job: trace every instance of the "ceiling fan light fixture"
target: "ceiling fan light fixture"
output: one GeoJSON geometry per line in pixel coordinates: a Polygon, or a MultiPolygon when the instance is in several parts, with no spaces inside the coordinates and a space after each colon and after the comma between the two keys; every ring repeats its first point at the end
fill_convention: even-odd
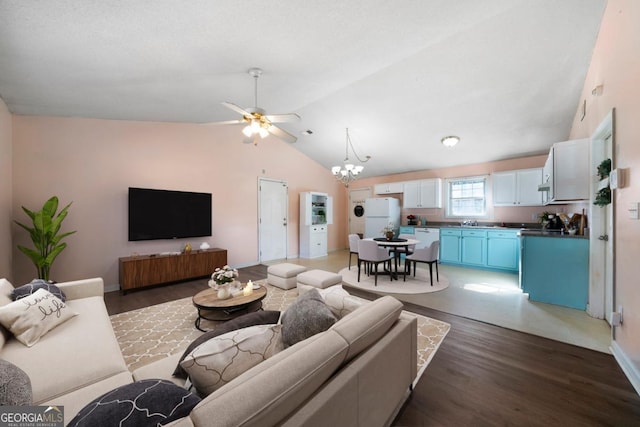
{"type": "Polygon", "coordinates": [[[249,137],[253,135],[253,131],[250,125],[248,125],[243,128],[242,133],[247,137],[249,137]]]}
{"type": "Polygon", "coordinates": [[[261,138],[264,138],[269,135],[269,132],[264,127],[260,127],[259,131],[258,132],[261,138]]]}
{"type": "Polygon", "coordinates": [[[460,140],[460,138],[456,136],[447,136],[441,139],[441,143],[445,146],[450,148],[456,145],[460,140]]]}

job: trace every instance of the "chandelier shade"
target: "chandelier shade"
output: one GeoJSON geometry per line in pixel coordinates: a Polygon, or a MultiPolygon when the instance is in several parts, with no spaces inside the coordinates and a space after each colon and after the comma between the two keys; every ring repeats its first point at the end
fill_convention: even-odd
{"type": "Polygon", "coordinates": [[[345,158],[342,166],[332,166],[331,171],[335,178],[343,183],[347,188],[350,183],[354,181],[358,178],[359,174],[363,172],[364,168],[362,165],[355,165],[349,161],[349,147],[357,159],[362,163],[364,163],[371,159],[371,156],[366,156],[364,161],[359,158],[352,145],[349,134],[349,128],[346,129],[345,158]]]}

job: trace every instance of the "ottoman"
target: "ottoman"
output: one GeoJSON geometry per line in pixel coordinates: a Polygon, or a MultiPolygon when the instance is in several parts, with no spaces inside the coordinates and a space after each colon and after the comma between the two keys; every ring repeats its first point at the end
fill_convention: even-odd
{"type": "Polygon", "coordinates": [[[269,284],[287,290],[296,287],[297,282],[295,277],[299,274],[306,271],[306,267],[289,263],[282,263],[274,265],[268,267],[268,273],[267,280],[269,284]]]}
{"type": "Polygon", "coordinates": [[[342,284],[342,276],[339,274],[317,269],[304,272],[297,276],[297,283],[298,293],[300,294],[312,288],[324,289],[331,286],[342,284]]]}

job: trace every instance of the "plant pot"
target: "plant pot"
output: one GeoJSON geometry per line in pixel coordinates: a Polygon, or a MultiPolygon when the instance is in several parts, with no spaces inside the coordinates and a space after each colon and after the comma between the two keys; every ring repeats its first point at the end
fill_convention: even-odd
{"type": "Polygon", "coordinates": [[[394,236],[394,232],[390,231],[388,232],[386,232],[386,239],[388,240],[392,240],[394,236]]]}

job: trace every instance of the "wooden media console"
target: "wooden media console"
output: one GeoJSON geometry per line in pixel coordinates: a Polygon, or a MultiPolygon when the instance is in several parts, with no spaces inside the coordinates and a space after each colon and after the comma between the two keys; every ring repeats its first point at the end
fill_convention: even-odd
{"type": "Polygon", "coordinates": [[[161,254],[134,256],[119,258],[119,280],[122,292],[160,284],[188,280],[203,277],[210,276],[216,268],[225,266],[227,262],[227,249],[212,248],[203,250],[195,250],[178,254],[165,255],[161,254]]]}

